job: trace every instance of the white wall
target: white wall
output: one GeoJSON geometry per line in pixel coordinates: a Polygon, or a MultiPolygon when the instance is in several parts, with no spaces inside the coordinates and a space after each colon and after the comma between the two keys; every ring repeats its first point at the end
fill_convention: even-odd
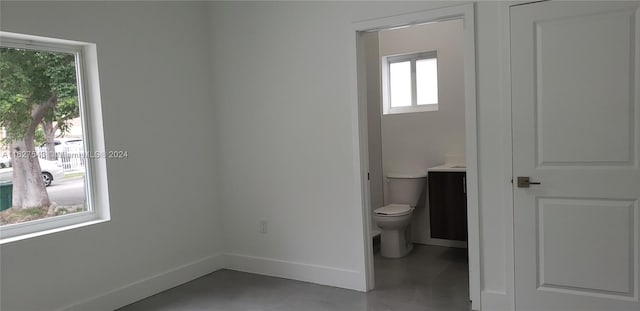
{"type": "MultiPolygon", "coordinates": [[[[355,37],[351,30],[354,22],[452,5],[456,3],[415,2],[399,3],[378,2],[332,3],[269,2],[247,3],[214,2],[211,7],[213,71],[212,95],[217,109],[215,123],[219,141],[220,195],[224,221],[225,246],[235,263],[234,269],[291,277],[351,288],[362,288],[364,277],[362,214],[360,203],[360,189],[356,189],[354,151],[358,143],[352,136],[356,124],[351,123],[355,104],[351,98],[351,79],[355,73],[350,58],[355,50],[355,37]],[[269,221],[269,234],[258,233],[260,220],[269,221]]],[[[499,87],[501,77],[499,47],[499,3],[478,3],[478,58],[479,92],[478,113],[480,196],[483,237],[483,289],[492,306],[512,304],[512,297],[507,291],[510,267],[505,265],[510,252],[506,243],[507,230],[505,189],[509,181],[506,163],[509,156],[503,137],[507,123],[499,87]]]]}
{"type": "Polygon", "coordinates": [[[351,131],[351,110],[348,102],[349,88],[347,65],[345,21],[340,11],[332,4],[312,3],[216,3],[212,5],[212,29],[226,29],[213,32],[212,51],[214,57],[212,90],[217,109],[215,122],[219,140],[220,196],[223,212],[227,257],[233,269],[278,275],[350,288],[363,288],[363,252],[361,211],[355,202],[359,191],[354,186],[351,131]],[[268,234],[259,233],[259,222],[268,221],[268,234]],[[343,22],[327,23],[337,18],[343,22]]]}
{"type": "MultiPolygon", "coordinates": [[[[379,32],[379,48],[381,56],[437,51],[438,64],[439,100],[438,111],[382,115],[382,157],[384,175],[390,172],[401,173],[425,173],[428,168],[440,165],[445,163],[445,155],[465,155],[465,119],[463,37],[463,20],[453,20],[379,32]]],[[[434,241],[430,236],[428,200],[423,197],[414,213],[411,227],[413,242],[428,244],[449,244],[448,241],[434,241]]],[[[390,204],[388,192],[384,204],[390,204]]]]}
{"type": "Polygon", "coordinates": [[[439,109],[435,111],[403,114],[390,114],[382,116],[383,171],[388,172],[400,172],[404,173],[425,172],[430,167],[445,163],[445,154],[455,154],[464,155],[465,151],[464,97],[462,32],[463,24],[462,20],[454,20],[380,32],[380,52],[381,56],[429,51],[438,51],[439,109]]]}
{"type": "Polygon", "coordinates": [[[7,244],[0,246],[1,310],[51,310],[75,305],[78,310],[109,310],[216,269],[222,265],[220,253],[222,248],[215,165],[214,111],[208,90],[210,51],[206,42],[208,30],[206,3],[149,3],[101,2],[97,3],[23,2],[1,1],[0,25],[1,30],[97,43],[102,97],[106,150],[128,150],[129,158],[125,160],[107,160],[112,220],[106,223],[7,244]]]}

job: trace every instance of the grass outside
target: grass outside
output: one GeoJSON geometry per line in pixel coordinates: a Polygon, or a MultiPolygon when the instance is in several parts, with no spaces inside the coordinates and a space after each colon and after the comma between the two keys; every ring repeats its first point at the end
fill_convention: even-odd
{"type": "Polygon", "coordinates": [[[0,225],[20,223],[44,218],[57,216],[79,212],[87,210],[84,205],[78,205],[74,206],[59,206],[52,208],[34,208],[20,209],[10,208],[0,212],[0,225]]]}
{"type": "MultiPolygon", "coordinates": [[[[9,208],[0,212],[0,225],[3,225],[19,223],[45,218],[85,211],[86,207],[82,204],[81,205],[67,206],[55,206],[51,208],[33,208],[21,209],[9,208]]],[[[83,172],[74,172],[70,173],[65,173],[64,178],[82,177],[86,174],[83,172]]]]}
{"type": "Polygon", "coordinates": [[[68,178],[84,176],[86,174],[83,172],[73,172],[71,173],[65,173],[64,178],[68,178]]]}

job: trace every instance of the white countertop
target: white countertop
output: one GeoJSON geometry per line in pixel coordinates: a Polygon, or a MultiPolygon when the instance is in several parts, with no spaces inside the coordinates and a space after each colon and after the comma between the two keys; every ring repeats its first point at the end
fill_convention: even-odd
{"type": "Polygon", "coordinates": [[[429,168],[428,171],[431,172],[466,172],[466,165],[462,164],[444,164],[438,166],[429,168]]]}

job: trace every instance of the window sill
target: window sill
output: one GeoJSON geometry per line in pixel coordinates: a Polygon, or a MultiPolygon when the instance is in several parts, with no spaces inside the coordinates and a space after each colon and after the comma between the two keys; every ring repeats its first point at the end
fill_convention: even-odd
{"type": "Polygon", "coordinates": [[[414,106],[404,107],[400,107],[390,108],[387,110],[383,112],[383,115],[395,114],[402,114],[419,112],[423,112],[438,111],[438,104],[432,104],[428,105],[414,106]]]}
{"type": "Polygon", "coordinates": [[[91,212],[86,212],[84,213],[77,213],[81,215],[72,215],[60,216],[60,219],[44,219],[39,223],[35,223],[36,221],[17,224],[13,227],[10,225],[4,226],[8,228],[0,228],[0,245],[6,244],[19,241],[60,232],[111,221],[109,218],[100,218],[95,214],[91,212]],[[20,229],[28,226],[29,232],[24,233],[20,232],[20,229]]]}

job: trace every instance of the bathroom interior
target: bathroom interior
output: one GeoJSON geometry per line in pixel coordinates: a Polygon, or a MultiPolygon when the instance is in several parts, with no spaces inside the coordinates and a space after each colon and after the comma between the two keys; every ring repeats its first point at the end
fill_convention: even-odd
{"type": "Polygon", "coordinates": [[[375,288],[417,286],[416,290],[426,299],[440,299],[443,303],[458,304],[463,310],[469,301],[468,274],[465,139],[464,59],[463,54],[463,19],[449,20],[362,33],[367,81],[366,85],[371,223],[374,252],[375,288]]]}

